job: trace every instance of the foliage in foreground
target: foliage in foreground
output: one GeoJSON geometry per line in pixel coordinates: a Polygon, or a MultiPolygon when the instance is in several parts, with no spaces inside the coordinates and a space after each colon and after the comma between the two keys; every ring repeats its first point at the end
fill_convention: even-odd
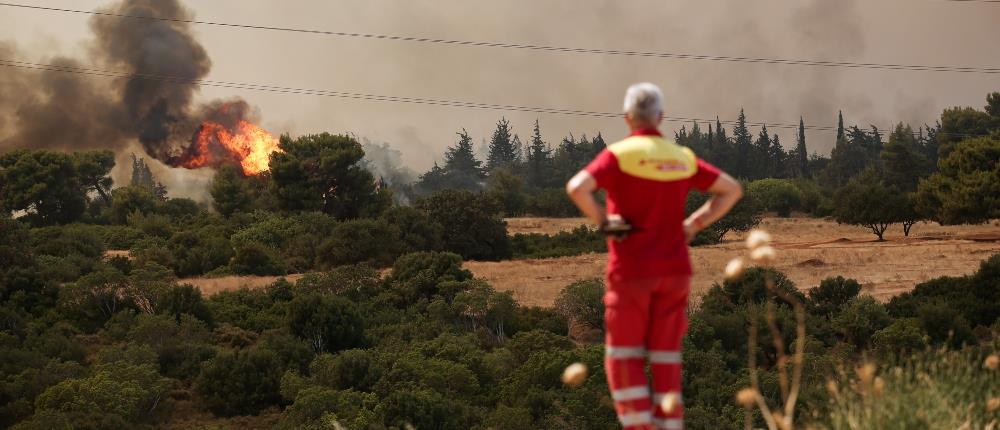
{"type": "Polygon", "coordinates": [[[997,350],[998,344],[990,348],[971,348],[961,351],[933,350],[891,361],[880,368],[870,362],[855,369],[842,369],[839,378],[829,381],[827,386],[830,396],[829,414],[821,420],[829,430],[885,429],[889,430],[956,429],[978,429],[995,428],[1000,421],[1000,374],[995,363],[989,365],[988,352],[997,350]]]}

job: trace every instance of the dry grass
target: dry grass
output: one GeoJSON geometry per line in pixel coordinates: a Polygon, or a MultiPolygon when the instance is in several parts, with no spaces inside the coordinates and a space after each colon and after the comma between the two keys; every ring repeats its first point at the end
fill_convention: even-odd
{"type": "MultiPolygon", "coordinates": [[[[273,283],[283,277],[279,276],[224,276],[226,277],[208,278],[188,278],[182,279],[178,282],[192,285],[198,288],[204,295],[210,296],[220,292],[237,290],[243,288],[255,289],[265,287],[273,283]]],[[[294,283],[305,275],[300,274],[295,274],[284,276],[287,280],[294,283]]]]}
{"type": "MultiPolygon", "coordinates": [[[[858,227],[837,225],[834,221],[806,218],[767,218],[760,227],[774,235],[774,245],[780,252],[775,267],[787,275],[799,287],[805,289],[815,287],[826,277],[839,275],[856,279],[864,285],[866,292],[884,300],[912,288],[915,284],[943,275],[958,276],[974,272],[981,261],[1000,250],[1000,229],[992,224],[977,226],[942,226],[925,222],[914,227],[909,238],[902,238],[901,226],[893,226],[887,234],[885,242],[876,242],[873,235],[858,227]]],[[[577,280],[602,276],[606,257],[602,254],[587,255],[540,260],[491,262],[467,262],[466,267],[498,289],[512,292],[518,301],[527,305],[550,306],[561,288],[577,280]]],[[[741,253],[743,235],[730,235],[724,244],[694,248],[691,253],[695,274],[691,283],[695,294],[705,291],[714,283],[722,280],[722,270],[731,258],[741,253]]],[[[528,219],[527,221],[509,220],[512,230],[526,224],[538,231],[557,231],[570,229],[583,223],[583,219],[546,221],[542,219],[528,219]]]]}
{"type": "Polygon", "coordinates": [[[586,218],[534,218],[526,217],[524,218],[509,218],[505,220],[508,225],[508,233],[511,235],[524,233],[525,234],[537,233],[550,235],[564,231],[569,231],[587,223],[586,218]]]}
{"type": "MultiPolygon", "coordinates": [[[[1000,251],[1000,227],[991,224],[978,226],[942,226],[925,222],[914,227],[909,238],[902,238],[901,226],[893,226],[886,235],[886,242],[876,242],[873,235],[858,227],[837,225],[834,221],[808,218],[767,218],[760,227],[774,235],[774,245],[780,252],[775,267],[787,275],[799,287],[805,289],[816,287],[823,278],[840,275],[855,279],[862,283],[866,292],[884,300],[912,288],[915,284],[940,276],[957,276],[973,273],[981,261],[1000,251]]],[[[519,302],[525,305],[551,306],[560,290],[570,283],[584,279],[602,277],[606,260],[606,254],[590,254],[578,256],[547,259],[492,262],[466,262],[465,267],[501,291],[511,291],[519,302]]],[[[714,283],[723,280],[722,270],[730,259],[742,252],[744,236],[730,235],[725,243],[693,249],[691,254],[694,271],[692,286],[695,295],[705,291],[714,283]]],[[[242,288],[261,288],[274,282],[278,277],[230,276],[218,278],[189,278],[181,281],[197,286],[207,295],[242,288]]],[[[587,222],[583,218],[565,219],[521,218],[508,220],[510,234],[530,232],[549,234],[572,229],[587,222]]],[[[303,275],[291,275],[286,278],[293,282],[303,275]]]]}

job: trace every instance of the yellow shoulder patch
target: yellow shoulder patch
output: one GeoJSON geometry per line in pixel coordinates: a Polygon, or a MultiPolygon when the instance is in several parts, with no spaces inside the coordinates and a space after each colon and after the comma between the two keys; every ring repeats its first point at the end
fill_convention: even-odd
{"type": "Polygon", "coordinates": [[[616,156],[621,171],[630,175],[645,179],[666,182],[686,179],[692,177],[696,173],[697,167],[695,155],[690,149],[656,136],[634,136],[611,145],[607,148],[616,156]]]}

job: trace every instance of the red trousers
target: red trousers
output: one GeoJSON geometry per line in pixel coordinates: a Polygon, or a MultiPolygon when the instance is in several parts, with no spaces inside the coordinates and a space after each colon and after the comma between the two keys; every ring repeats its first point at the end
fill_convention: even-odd
{"type": "Polygon", "coordinates": [[[668,416],[660,407],[661,399],[669,393],[675,393],[680,400],[682,363],[681,343],[688,326],[686,310],[690,288],[690,275],[637,279],[623,279],[615,274],[607,278],[607,289],[604,296],[606,331],[606,351],[605,364],[607,380],[619,419],[624,429],[654,429],[677,430],[683,429],[683,406],[679,403],[668,416]],[[647,357],[652,371],[652,391],[646,377],[645,368],[647,357]]]}

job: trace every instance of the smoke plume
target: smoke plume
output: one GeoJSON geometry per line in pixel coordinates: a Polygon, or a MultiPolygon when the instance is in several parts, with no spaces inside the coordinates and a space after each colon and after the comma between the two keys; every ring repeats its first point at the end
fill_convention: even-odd
{"type": "MultiPolygon", "coordinates": [[[[234,126],[241,120],[255,119],[254,110],[243,100],[218,101],[194,107],[194,98],[200,89],[196,81],[204,78],[211,70],[211,61],[205,49],[194,37],[189,24],[182,22],[119,18],[96,16],[91,19],[90,28],[95,38],[88,50],[88,57],[81,60],[59,57],[49,59],[44,62],[73,69],[96,69],[127,73],[131,77],[111,79],[86,74],[10,69],[0,76],[0,118],[7,117],[13,119],[0,124],[0,149],[25,148],[76,150],[103,148],[125,152],[138,141],[144,153],[168,165],[179,166],[184,156],[192,156],[193,138],[204,120],[213,120],[225,126],[234,126]]],[[[124,0],[99,11],[113,14],[190,20],[193,15],[176,0],[124,0]]],[[[0,44],[0,58],[25,58],[12,44],[0,44]]]]}

